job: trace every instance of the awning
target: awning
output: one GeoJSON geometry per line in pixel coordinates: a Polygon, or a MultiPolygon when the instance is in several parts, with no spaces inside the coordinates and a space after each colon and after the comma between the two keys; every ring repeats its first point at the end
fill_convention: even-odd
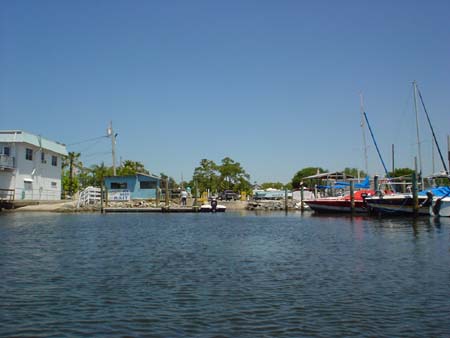
{"type": "Polygon", "coordinates": [[[24,178],[24,182],[28,183],[32,183],[33,181],[33,179],[29,178],[24,178]]]}
{"type": "Polygon", "coordinates": [[[351,175],[346,174],[339,172],[332,172],[330,173],[323,173],[317,174],[310,176],[302,178],[304,179],[350,179],[355,178],[351,175]]]}

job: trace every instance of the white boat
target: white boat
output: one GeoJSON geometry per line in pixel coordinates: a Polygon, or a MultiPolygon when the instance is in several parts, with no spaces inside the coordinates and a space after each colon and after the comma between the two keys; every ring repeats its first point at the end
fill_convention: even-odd
{"type": "Polygon", "coordinates": [[[218,204],[217,205],[215,209],[209,204],[204,204],[200,206],[200,212],[225,212],[226,210],[226,206],[218,204]]]}
{"type": "Polygon", "coordinates": [[[440,197],[442,198],[437,197],[433,197],[433,200],[432,205],[430,208],[430,215],[435,216],[450,217],[450,197],[448,196],[446,197],[440,197]]]}
{"type": "Polygon", "coordinates": [[[429,213],[431,216],[435,216],[450,217],[450,186],[441,187],[435,191],[431,191],[432,200],[432,204],[429,209],[429,213]]]}

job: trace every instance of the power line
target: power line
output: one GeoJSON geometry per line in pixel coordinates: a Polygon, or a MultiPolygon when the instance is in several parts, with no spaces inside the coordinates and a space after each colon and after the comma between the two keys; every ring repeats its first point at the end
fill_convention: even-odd
{"type": "Polygon", "coordinates": [[[86,154],[81,156],[81,157],[87,159],[85,158],[90,158],[95,156],[108,154],[111,152],[109,151],[105,151],[101,152],[98,152],[86,154]]]}
{"type": "Polygon", "coordinates": [[[85,152],[87,150],[91,150],[103,140],[101,139],[98,140],[94,143],[87,146],[80,150],[78,151],[81,153],[85,152]]]}
{"type": "Polygon", "coordinates": [[[104,135],[102,136],[97,137],[84,140],[68,144],[67,145],[67,146],[71,146],[84,143],[94,141],[102,138],[106,138],[109,136],[104,135]]]}

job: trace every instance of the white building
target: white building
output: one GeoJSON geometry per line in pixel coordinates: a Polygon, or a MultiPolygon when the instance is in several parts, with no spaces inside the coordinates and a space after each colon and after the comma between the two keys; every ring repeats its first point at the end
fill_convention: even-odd
{"type": "Polygon", "coordinates": [[[60,143],[48,140],[40,136],[35,135],[22,131],[15,130],[11,131],[0,131],[0,193],[3,198],[7,195],[14,195],[14,200],[59,200],[61,197],[61,187],[62,159],[67,153],[66,146],[60,143]]]}

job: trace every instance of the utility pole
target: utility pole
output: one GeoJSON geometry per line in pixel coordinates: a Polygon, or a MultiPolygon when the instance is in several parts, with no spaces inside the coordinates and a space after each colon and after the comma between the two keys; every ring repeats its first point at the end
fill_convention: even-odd
{"type": "Polygon", "coordinates": [[[116,139],[116,135],[114,132],[112,125],[112,121],[111,120],[108,128],[107,131],[107,136],[109,136],[111,137],[112,149],[112,160],[113,172],[113,176],[116,176],[116,156],[115,149],[116,139]]]}

